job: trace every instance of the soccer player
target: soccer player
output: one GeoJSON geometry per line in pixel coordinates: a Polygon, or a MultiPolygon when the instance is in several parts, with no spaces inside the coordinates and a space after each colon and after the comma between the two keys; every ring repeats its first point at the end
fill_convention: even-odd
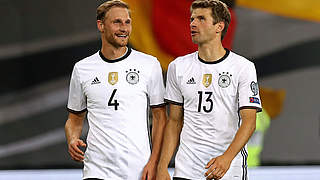
{"type": "Polygon", "coordinates": [[[230,19],[230,14],[225,4],[217,0],[197,0],[192,3],[190,24],[192,40],[198,47],[198,51],[178,58],[171,62],[168,68],[165,98],[170,104],[170,111],[169,120],[165,129],[164,140],[157,173],[157,180],[170,179],[167,167],[180,138],[180,145],[175,160],[174,179],[204,179],[243,180],[247,178],[247,166],[246,162],[247,154],[245,146],[255,129],[256,117],[256,112],[261,110],[261,105],[258,88],[255,66],[249,60],[223,48],[221,41],[227,30],[230,19]]]}
{"type": "Polygon", "coordinates": [[[72,159],[84,162],[83,179],[96,179],[113,180],[117,179],[126,180],[152,180],[155,176],[166,119],[166,113],[164,103],[164,87],[161,67],[159,62],[156,58],[129,48],[127,44],[132,29],[129,8],[127,4],[119,0],[111,0],[100,5],[97,9],[97,26],[101,36],[102,46],[100,51],[76,63],[71,76],[68,104],[69,115],[65,128],[69,151],[72,159]],[[87,115],[89,129],[86,145],[80,138],[85,115],[87,115]],[[148,120],[149,106],[153,116],[152,139],[152,149],[149,141],[148,120]],[[87,146],[85,153],[78,146],[87,146]]]}

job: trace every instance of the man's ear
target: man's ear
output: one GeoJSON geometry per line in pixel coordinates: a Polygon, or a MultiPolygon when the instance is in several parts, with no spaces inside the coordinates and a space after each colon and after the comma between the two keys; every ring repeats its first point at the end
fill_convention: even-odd
{"type": "Polygon", "coordinates": [[[223,31],[225,27],[225,23],[222,21],[220,22],[219,22],[216,24],[217,28],[216,29],[216,33],[219,33],[223,31]]]}
{"type": "Polygon", "coordinates": [[[104,32],[104,24],[102,20],[97,20],[97,26],[98,30],[102,33],[104,32]]]}

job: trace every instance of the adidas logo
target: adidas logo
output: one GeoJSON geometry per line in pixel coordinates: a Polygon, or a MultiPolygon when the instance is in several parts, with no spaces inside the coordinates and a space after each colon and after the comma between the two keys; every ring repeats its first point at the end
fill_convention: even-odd
{"type": "Polygon", "coordinates": [[[187,84],[196,84],[196,83],[193,77],[187,81],[187,84]]]}
{"type": "Polygon", "coordinates": [[[97,84],[101,83],[97,77],[91,82],[91,85],[96,84],[97,84]]]}

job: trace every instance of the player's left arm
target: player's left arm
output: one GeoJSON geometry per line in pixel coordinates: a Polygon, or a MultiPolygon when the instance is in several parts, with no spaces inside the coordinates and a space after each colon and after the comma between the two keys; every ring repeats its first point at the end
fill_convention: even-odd
{"type": "Polygon", "coordinates": [[[224,176],[229,168],[232,161],[235,157],[245,145],[255,130],[256,124],[256,112],[261,110],[261,103],[259,95],[256,71],[254,64],[244,59],[242,60],[243,64],[239,68],[238,87],[238,99],[240,115],[242,119],[242,123],[237,132],[233,140],[227,149],[222,155],[217,157],[210,160],[206,167],[209,170],[205,173],[207,177],[208,176],[207,180],[211,178],[219,179],[224,176]]]}
{"type": "Polygon", "coordinates": [[[142,176],[142,180],[150,180],[154,179],[156,174],[157,166],[159,159],[162,142],[163,138],[163,134],[167,119],[166,110],[165,105],[158,107],[153,107],[151,108],[153,120],[152,127],[152,152],[150,158],[143,171],[142,176]]]}
{"type": "Polygon", "coordinates": [[[232,161],[235,157],[245,145],[255,130],[256,126],[256,109],[251,109],[247,108],[249,109],[242,109],[240,110],[240,114],[242,119],[242,123],[235,136],[232,142],[228,148],[224,153],[224,154],[215,158],[211,159],[208,163],[206,167],[208,170],[205,174],[206,177],[207,175],[207,179],[221,179],[225,174],[229,168],[232,161]]]}

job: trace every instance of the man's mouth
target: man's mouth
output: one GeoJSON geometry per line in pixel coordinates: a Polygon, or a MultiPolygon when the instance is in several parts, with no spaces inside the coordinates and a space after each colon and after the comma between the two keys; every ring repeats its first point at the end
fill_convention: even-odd
{"type": "Polygon", "coordinates": [[[121,34],[116,34],[117,37],[122,38],[127,38],[128,36],[129,35],[121,34]]]}
{"type": "Polygon", "coordinates": [[[198,34],[198,32],[196,31],[191,31],[191,35],[193,36],[198,34]]]}

